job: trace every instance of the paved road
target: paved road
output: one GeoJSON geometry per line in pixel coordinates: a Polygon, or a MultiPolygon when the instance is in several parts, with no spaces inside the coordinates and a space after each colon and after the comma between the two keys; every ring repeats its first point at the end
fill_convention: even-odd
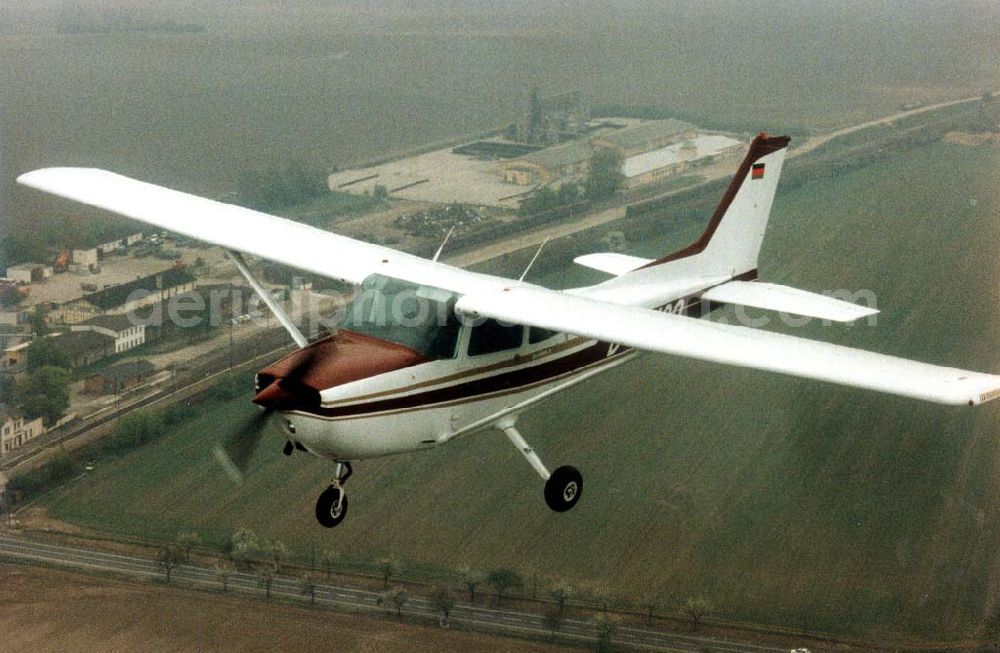
{"type": "MultiPolygon", "coordinates": [[[[111,572],[149,579],[162,579],[164,574],[154,561],[132,556],[116,554],[79,547],[43,543],[25,537],[2,534],[0,538],[0,558],[46,563],[83,571],[111,572]]],[[[707,651],[723,653],[785,653],[787,649],[732,642],[710,637],[670,633],[630,626],[618,626],[614,638],[615,643],[637,649],[684,653],[707,651]]],[[[452,622],[474,629],[543,637],[549,636],[540,615],[519,611],[498,609],[458,602],[451,614],[452,622]]],[[[380,605],[379,593],[354,588],[321,584],[316,587],[316,604],[358,612],[384,612],[394,610],[391,606],[380,605]]],[[[203,588],[220,589],[221,585],[214,570],[192,565],[181,565],[172,571],[172,580],[203,588]]],[[[597,640],[597,631],[593,622],[577,619],[564,619],[559,632],[562,637],[587,642],[597,640]]],[[[274,596],[304,602],[308,600],[298,579],[290,576],[274,576],[271,592],[274,596]]],[[[261,597],[263,590],[257,576],[245,573],[234,573],[229,580],[229,591],[261,597]]],[[[402,611],[405,615],[439,620],[440,613],[429,599],[411,596],[402,611]]]]}
{"type": "Polygon", "coordinates": [[[807,139],[801,146],[790,151],[789,158],[800,156],[809,152],[835,138],[882,124],[886,124],[915,115],[955,105],[981,100],[983,96],[979,95],[960,99],[937,103],[899,112],[870,121],[854,125],[807,139]]]}

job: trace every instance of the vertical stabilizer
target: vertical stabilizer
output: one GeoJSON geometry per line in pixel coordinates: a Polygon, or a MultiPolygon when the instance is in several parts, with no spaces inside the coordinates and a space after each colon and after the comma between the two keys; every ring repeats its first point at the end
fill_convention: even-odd
{"type": "Polygon", "coordinates": [[[786,136],[769,137],[761,132],[751,143],[748,151],[699,238],[687,247],[646,263],[613,279],[588,289],[588,295],[615,298],[624,303],[653,305],[672,294],[677,281],[707,279],[755,279],[759,254],[790,138],[786,136]]]}
{"type": "Polygon", "coordinates": [[[751,144],[748,152],[715,210],[705,230],[697,240],[685,249],[669,254],[650,263],[645,267],[653,267],[683,258],[700,255],[712,272],[723,272],[737,277],[757,269],[757,258],[766,228],[790,137],[769,137],[761,133],[751,144]]]}

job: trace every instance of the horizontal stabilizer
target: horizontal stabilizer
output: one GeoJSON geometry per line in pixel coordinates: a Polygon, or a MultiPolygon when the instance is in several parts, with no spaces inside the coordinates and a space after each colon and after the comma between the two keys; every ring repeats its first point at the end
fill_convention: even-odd
{"type": "Polygon", "coordinates": [[[814,293],[778,284],[738,281],[732,281],[709,289],[701,297],[714,302],[733,304],[840,322],[850,322],[877,314],[878,310],[814,293]]]}
{"type": "Polygon", "coordinates": [[[653,260],[617,253],[595,253],[575,257],[574,262],[583,266],[614,275],[619,276],[649,264],[653,260]]]}

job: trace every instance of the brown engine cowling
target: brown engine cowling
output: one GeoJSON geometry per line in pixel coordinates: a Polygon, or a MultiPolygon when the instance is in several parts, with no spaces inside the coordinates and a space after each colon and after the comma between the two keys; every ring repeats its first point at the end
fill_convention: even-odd
{"type": "Polygon", "coordinates": [[[254,403],[275,410],[316,409],[320,404],[320,392],[329,388],[426,362],[430,360],[411,348],[350,331],[342,330],[337,333],[293,352],[260,371],[256,377],[254,403]]]}

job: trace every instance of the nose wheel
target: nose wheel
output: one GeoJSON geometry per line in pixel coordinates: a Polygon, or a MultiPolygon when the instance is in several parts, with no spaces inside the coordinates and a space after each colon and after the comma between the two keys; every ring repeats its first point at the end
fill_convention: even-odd
{"type": "Polygon", "coordinates": [[[319,497],[316,504],[315,512],[317,520],[323,527],[332,528],[340,524],[346,516],[348,507],[348,498],[343,487],[349,477],[352,473],[352,469],[349,463],[342,463],[338,462],[336,467],[335,476],[330,485],[319,497]]]}

